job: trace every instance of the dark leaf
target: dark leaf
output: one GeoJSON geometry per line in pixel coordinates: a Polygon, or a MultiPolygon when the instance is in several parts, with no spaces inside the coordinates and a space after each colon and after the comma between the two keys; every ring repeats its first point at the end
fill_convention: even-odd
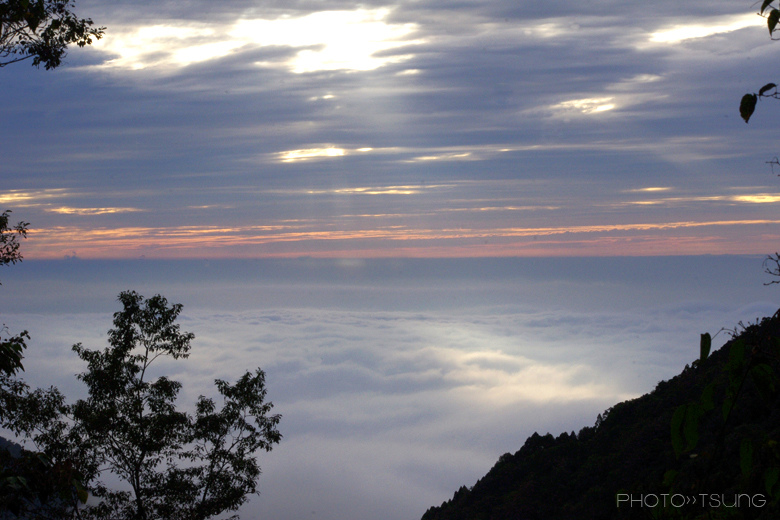
{"type": "Polygon", "coordinates": [[[671,487],[673,484],[678,474],[679,473],[675,470],[669,470],[664,473],[663,480],[663,485],[667,487],[671,487]]]}
{"type": "Polygon", "coordinates": [[[711,348],[711,336],[709,333],[701,334],[700,345],[700,361],[702,362],[706,360],[709,355],[711,348]]]}
{"type": "Polygon", "coordinates": [[[722,415],[724,422],[727,421],[732,409],[734,402],[735,396],[731,393],[727,393],[727,394],[722,404],[722,415]]]}
{"type": "Polygon", "coordinates": [[[767,21],[770,36],[772,35],[777,25],[780,20],[780,10],[772,9],[769,14],[767,21]]]}
{"type": "Polygon", "coordinates": [[[89,493],[78,479],[73,479],[72,483],[75,489],[78,498],[81,503],[86,504],[89,497],[89,493]]]}
{"type": "Polygon", "coordinates": [[[742,97],[739,109],[742,118],[747,124],[755,109],[757,101],[757,94],[746,94],[742,97]]]}
{"type": "Polygon", "coordinates": [[[703,415],[703,411],[700,406],[695,403],[692,403],[688,405],[685,415],[684,428],[683,432],[685,437],[686,445],[686,450],[692,450],[698,445],[700,434],[699,429],[701,417],[703,415]]]}
{"type": "Polygon", "coordinates": [[[780,477],[780,469],[776,467],[771,467],[766,470],[764,475],[765,485],[767,492],[770,496],[774,495],[773,491],[778,482],[778,480],[780,477]]]}
{"type": "Polygon", "coordinates": [[[765,85],[759,90],[758,96],[762,96],[768,91],[777,87],[778,86],[774,83],[769,83],[765,85]]]}
{"type": "Polygon", "coordinates": [[[701,402],[702,409],[705,411],[711,411],[714,407],[714,393],[715,381],[713,381],[705,387],[702,393],[701,402]]]}
{"type": "Polygon", "coordinates": [[[748,477],[752,471],[753,465],[753,446],[752,442],[748,439],[743,439],[740,446],[740,468],[743,476],[748,477]]]}
{"type": "Polygon", "coordinates": [[[751,368],[750,373],[752,379],[761,397],[767,401],[772,401],[775,395],[775,383],[777,378],[773,369],[768,363],[759,363],[751,368]]]}
{"type": "Polygon", "coordinates": [[[671,436],[673,448],[676,456],[678,457],[684,451],[684,443],[682,427],[685,419],[686,411],[686,405],[681,405],[674,412],[671,423],[671,436]]]}
{"type": "Polygon", "coordinates": [[[741,340],[737,340],[732,343],[729,352],[729,359],[727,364],[727,368],[730,373],[735,374],[741,372],[744,366],[745,356],[745,343],[741,340]]]}

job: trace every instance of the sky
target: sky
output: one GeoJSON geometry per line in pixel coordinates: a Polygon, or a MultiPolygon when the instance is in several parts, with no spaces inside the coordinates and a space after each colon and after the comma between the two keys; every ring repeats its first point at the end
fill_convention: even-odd
{"type": "Polygon", "coordinates": [[[1,79],[5,102],[0,104],[1,204],[32,224],[29,258],[148,258],[584,256],[712,254],[762,254],[777,237],[778,180],[767,163],[777,153],[772,134],[775,105],[764,99],[749,126],[738,117],[739,98],[772,80],[762,62],[774,59],[777,48],[750,3],[713,1],[706,8],[669,1],[628,5],[624,2],[453,2],[413,1],[396,3],[200,1],[114,3],[83,0],[76,3],[76,12],[107,28],[105,38],[85,49],[73,48],[61,69],[47,72],[22,64],[3,68],[1,79]]]}
{"type": "Polygon", "coordinates": [[[748,126],[738,117],[739,98],[770,81],[778,49],[751,3],[715,0],[703,6],[678,1],[626,2],[411,1],[383,2],[205,0],[104,2],[77,0],[76,12],[106,27],[106,37],[90,47],[71,49],[64,66],[49,72],[18,63],[0,70],[0,210],[13,209],[11,220],[31,222],[22,263],[0,271],[0,319],[12,330],[28,328],[32,336],[24,375],[33,385],[55,384],[74,399],[84,391],[72,375],[83,370],[69,348],[76,342],[101,349],[121,290],[133,289],[183,304],[182,327],[197,334],[191,359],[159,367],[184,382],[182,402],[191,403],[218,378],[235,379],[245,369],[262,366],[285,440],[262,459],[261,493],[242,510],[243,518],[357,520],[413,519],[486,473],[501,454],[516,451],[531,433],[578,431],[608,406],[651,390],[697,356],[699,335],[772,314],[779,306],[775,287],[763,287],[762,258],[778,248],[780,180],[769,164],[777,152],[774,100],[762,100],[748,126]]]}

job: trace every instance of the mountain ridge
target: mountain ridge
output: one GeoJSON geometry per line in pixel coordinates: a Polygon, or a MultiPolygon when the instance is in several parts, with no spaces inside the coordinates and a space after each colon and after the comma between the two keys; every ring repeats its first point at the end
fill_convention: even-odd
{"type": "Polygon", "coordinates": [[[658,383],[654,390],[642,396],[616,404],[599,415],[594,426],[557,436],[533,434],[517,452],[503,454],[489,471],[471,487],[462,486],[451,499],[426,511],[421,520],[549,520],[579,518],[700,518],[780,518],[778,475],[780,471],[780,392],[780,311],[773,316],[741,328],[722,348],[694,362],[672,379],[658,383]]]}

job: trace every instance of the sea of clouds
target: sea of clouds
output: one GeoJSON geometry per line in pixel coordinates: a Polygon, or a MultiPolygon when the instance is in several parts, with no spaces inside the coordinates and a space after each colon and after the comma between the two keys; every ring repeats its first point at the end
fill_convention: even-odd
{"type": "MultiPolygon", "coordinates": [[[[762,286],[760,257],[704,257],[665,259],[458,260],[341,262],[302,260],[271,262],[27,262],[3,273],[1,320],[13,330],[28,329],[32,336],[24,375],[32,385],[55,385],[74,398],[84,394],[74,375],[85,368],[69,349],[76,341],[95,349],[104,347],[119,290],[136,289],[147,297],[158,292],[184,305],[180,326],[196,335],[189,360],[159,362],[156,369],[184,382],[181,404],[189,407],[200,394],[212,395],[214,378],[231,380],[258,366],[266,371],[269,397],[282,417],[283,442],[270,453],[262,455],[261,494],[244,507],[245,518],[418,519],[427,507],[441,503],[462,485],[472,485],[503,453],[517,451],[529,434],[572,432],[593,424],[597,414],[615,403],[651,391],[659,380],[671,378],[697,356],[699,335],[771,314],[778,308],[775,288],[762,286]]],[[[715,339],[718,346],[730,336],[724,331],[715,339]]]]}

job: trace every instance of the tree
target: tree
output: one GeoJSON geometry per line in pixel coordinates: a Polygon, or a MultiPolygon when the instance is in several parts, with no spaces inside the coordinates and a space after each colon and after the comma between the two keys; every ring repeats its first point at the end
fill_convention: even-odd
{"type": "Polygon", "coordinates": [[[146,299],[131,290],[118,295],[124,309],[114,314],[114,328],[109,331],[109,346],[101,351],[88,350],[79,343],[72,348],[87,365],[87,370],[77,377],[87,385],[88,397],[68,406],[57,389],[19,392],[5,425],[34,442],[39,450],[55,463],[75,468],[68,504],[64,499],[56,500],[62,518],[77,518],[139,520],[202,520],[227,512],[235,512],[256,490],[260,471],[256,453],[260,450],[270,451],[282,438],[277,428],[281,416],[270,414],[273,404],[266,401],[265,374],[261,369],[246,373],[233,384],[216,379],[216,387],[222,399],[221,407],[212,399],[201,396],[196,403],[194,415],[178,410],[175,401],[182,384],[165,376],[151,377],[152,365],[159,357],[188,358],[193,334],[181,331],[175,322],[182,308],[179,304],[171,305],[160,295],[146,299]],[[105,472],[115,475],[127,484],[127,490],[110,490],[100,479],[105,472]],[[99,503],[79,507],[82,481],[84,487],[99,503]]]}
{"type": "MultiPolygon", "coordinates": [[[[780,94],[777,83],[770,82],[761,87],[757,93],[748,93],[743,96],[741,100],[739,109],[740,115],[747,124],[755,110],[758,100],[763,97],[768,98],[780,99],[780,94]]],[[[775,40],[774,33],[779,29],[778,24],[780,20],[780,0],[762,0],[761,6],[758,14],[766,18],[770,39],[775,40]],[[775,2],[777,2],[777,7],[774,6],[775,2]]],[[[780,253],[775,252],[774,255],[768,255],[765,259],[763,264],[765,273],[775,277],[780,278],[780,253]]],[[[773,171],[775,165],[780,166],[780,160],[776,157],[766,163],[771,164],[773,171]]],[[[780,284],[780,279],[779,279],[764,283],[767,285],[780,284]]]]}
{"type": "Polygon", "coordinates": [[[14,264],[22,260],[22,256],[19,251],[20,245],[19,238],[26,238],[27,230],[29,223],[21,222],[12,227],[8,227],[9,218],[11,211],[6,209],[0,216],[0,265],[14,264]]]}
{"type": "MultiPolygon", "coordinates": [[[[10,376],[23,369],[21,361],[23,351],[26,347],[25,340],[30,338],[26,330],[12,337],[4,324],[0,329],[0,374],[10,376]]],[[[22,256],[19,250],[20,246],[19,238],[26,238],[27,228],[30,223],[20,222],[13,227],[8,226],[10,211],[4,211],[0,216],[0,266],[14,264],[22,260],[22,256]]]]}
{"type": "MultiPolygon", "coordinates": [[[[114,314],[114,328],[109,331],[107,349],[94,352],[78,344],[72,348],[88,367],[78,378],[87,385],[88,397],[69,405],[57,388],[33,389],[15,376],[22,368],[21,358],[29,336],[26,331],[0,342],[0,425],[34,444],[33,451],[0,449],[0,519],[10,513],[17,517],[47,519],[88,518],[98,520],[204,520],[226,512],[234,512],[256,491],[260,470],[256,453],[261,450],[269,451],[282,437],[277,428],[281,416],[271,415],[272,403],[266,402],[265,373],[259,369],[243,374],[234,385],[222,380],[215,381],[222,403],[200,395],[192,414],[176,409],[176,398],[183,385],[164,376],[152,378],[152,365],[159,357],[188,358],[194,334],[181,331],[176,321],[183,307],[179,304],[170,305],[161,295],[146,299],[131,290],[118,295],[124,309],[114,314]],[[129,490],[111,490],[99,479],[108,472],[125,481],[129,490]],[[90,494],[98,502],[86,505],[90,494]]],[[[0,266],[22,261],[19,239],[26,237],[27,222],[8,227],[9,211],[0,214],[0,266]]],[[[0,332],[10,337],[5,326],[0,332]]]]}
{"type": "Polygon", "coordinates": [[[0,67],[32,58],[32,65],[38,67],[42,64],[47,71],[59,66],[66,55],[68,45],[74,44],[80,47],[90,44],[104,35],[104,27],[93,27],[92,19],[79,19],[72,11],[74,4],[73,0],[0,0],[0,67]]]}
{"type": "MultiPolygon", "coordinates": [[[[748,93],[743,96],[741,100],[739,109],[741,118],[747,123],[754,112],[759,98],[765,97],[769,98],[780,99],[780,93],[777,89],[778,85],[774,83],[770,82],[761,87],[757,93],[748,93]]],[[[780,21],[780,10],[773,5],[777,1],[780,8],[780,0],[762,0],[758,14],[766,19],[769,33],[771,39],[776,39],[774,36],[775,31],[779,29],[778,24],[780,21]]]]}
{"type": "MultiPolygon", "coordinates": [[[[65,518],[68,511],[75,511],[79,504],[86,501],[86,492],[81,484],[81,476],[70,460],[63,458],[55,463],[44,453],[25,450],[18,446],[13,450],[9,449],[14,443],[5,443],[0,452],[0,517],[5,518],[4,512],[10,512],[18,517],[53,518],[65,518]],[[34,510],[35,515],[27,515],[34,510]]],[[[28,385],[16,377],[19,371],[24,369],[22,364],[23,352],[30,337],[27,330],[12,336],[4,324],[0,330],[0,425],[15,431],[38,428],[53,431],[53,426],[61,423],[60,418],[65,411],[63,396],[55,389],[30,391],[28,385]]],[[[0,266],[19,263],[23,258],[20,252],[20,238],[26,238],[28,223],[22,221],[10,228],[8,224],[10,211],[5,211],[0,216],[0,266]]]]}

